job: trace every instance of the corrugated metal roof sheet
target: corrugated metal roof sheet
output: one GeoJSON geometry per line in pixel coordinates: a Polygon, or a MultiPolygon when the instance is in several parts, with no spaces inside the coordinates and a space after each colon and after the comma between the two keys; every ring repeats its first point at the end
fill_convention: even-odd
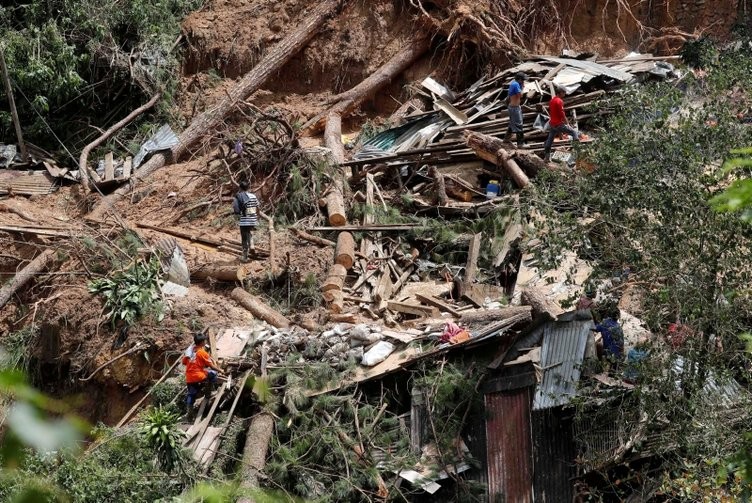
{"type": "Polygon", "coordinates": [[[533,503],[532,488],[533,475],[532,458],[532,447],[530,417],[530,387],[517,390],[512,393],[492,393],[485,395],[485,402],[488,418],[486,422],[488,489],[490,503],[533,503]]]}
{"type": "Polygon", "coordinates": [[[544,329],[540,364],[544,372],[542,380],[537,388],[533,406],[533,410],[538,410],[566,404],[575,396],[577,383],[579,382],[582,363],[588,338],[591,330],[595,328],[592,319],[575,319],[571,321],[553,322],[546,325],[544,329]]]}
{"type": "Polygon", "coordinates": [[[601,64],[589,61],[564,58],[552,57],[546,57],[541,58],[542,59],[582,70],[594,75],[602,75],[624,82],[630,82],[634,78],[632,74],[613,69],[601,64]]]}
{"type": "Polygon", "coordinates": [[[134,169],[140,166],[147,156],[151,153],[169,149],[175,145],[177,145],[179,141],[177,136],[172,129],[169,124],[165,124],[141,146],[139,151],[133,159],[133,167],[134,169]]]}
{"type": "MultiPolygon", "coordinates": [[[[708,405],[712,405],[726,408],[730,408],[739,405],[741,401],[749,401],[752,397],[748,391],[744,388],[734,378],[721,376],[716,372],[712,370],[708,372],[702,391],[701,395],[708,405]]],[[[677,375],[676,383],[677,389],[681,390],[681,377],[684,371],[684,358],[680,356],[676,356],[673,366],[673,372],[677,375]]]]}

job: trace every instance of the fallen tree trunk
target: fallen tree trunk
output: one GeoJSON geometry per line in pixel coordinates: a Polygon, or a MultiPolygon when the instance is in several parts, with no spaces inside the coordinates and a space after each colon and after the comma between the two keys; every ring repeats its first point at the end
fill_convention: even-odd
{"type": "MultiPolygon", "coordinates": [[[[252,490],[259,488],[259,473],[261,473],[265,465],[268,447],[273,433],[274,423],[273,415],[265,411],[263,411],[252,418],[247,432],[245,445],[243,451],[240,476],[240,488],[246,490],[252,490]]],[[[238,499],[238,503],[254,503],[254,498],[245,496],[238,499]]]]}
{"type": "Polygon", "coordinates": [[[521,303],[526,306],[531,306],[533,315],[535,318],[543,316],[548,317],[548,319],[555,319],[564,312],[560,305],[552,300],[548,299],[541,290],[534,288],[521,288],[521,303]]]}
{"type": "Polygon", "coordinates": [[[81,177],[81,181],[87,191],[91,191],[92,189],[88,164],[88,156],[91,151],[109,139],[114,134],[144,112],[154,106],[161,97],[161,93],[157,93],[146,103],[133,111],[120,121],[113,125],[100,136],[84,147],[80,154],[79,163],[79,172],[81,177]]]}
{"type": "Polygon", "coordinates": [[[337,179],[334,184],[330,187],[329,192],[326,197],[326,204],[328,216],[328,220],[331,225],[336,227],[345,225],[347,224],[344,197],[344,183],[341,179],[337,179]]]}
{"type": "Polygon", "coordinates": [[[335,97],[336,102],[330,109],[319,114],[310,120],[303,126],[301,134],[310,135],[320,132],[324,126],[324,120],[333,113],[343,117],[353,110],[364,101],[371,97],[380,89],[389,83],[408,68],[429,50],[430,40],[426,37],[421,37],[409,40],[403,48],[387,62],[371,75],[354,87],[335,97]]]}
{"type": "Polygon", "coordinates": [[[333,157],[337,164],[342,164],[345,160],[344,146],[341,139],[341,117],[339,113],[331,112],[327,117],[324,138],[325,146],[330,149],[333,157]]]}
{"type": "Polygon", "coordinates": [[[20,288],[24,286],[38,274],[44,271],[53,261],[55,254],[54,249],[47,249],[35,258],[20,271],[15,275],[13,279],[0,289],[0,308],[2,308],[20,288]]]}
{"type": "Polygon", "coordinates": [[[467,145],[475,151],[476,155],[483,159],[493,163],[505,170],[519,188],[523,188],[529,184],[529,179],[527,176],[512,158],[510,153],[506,150],[506,146],[502,140],[485,134],[472,132],[465,132],[464,136],[467,145]]]}
{"type": "Polygon", "coordinates": [[[205,264],[191,271],[191,278],[199,280],[205,280],[210,278],[219,281],[227,281],[229,282],[242,281],[247,278],[249,272],[246,266],[229,263],[211,263],[205,264]]]}
{"type": "Polygon", "coordinates": [[[352,268],[355,258],[355,243],[352,234],[348,232],[341,232],[338,236],[335,251],[335,263],[342,265],[348,270],[352,268]]]}
{"type": "Polygon", "coordinates": [[[278,328],[287,328],[292,324],[287,318],[263,302],[263,300],[250,294],[238,286],[231,293],[231,297],[254,316],[265,321],[271,325],[278,328]]]}
{"type": "Polygon", "coordinates": [[[234,109],[236,103],[247,98],[264,84],[268,78],[277,73],[299,50],[305,46],[324,25],[324,21],[334,13],[344,0],[323,0],[308,13],[301,16],[302,21],[296,29],[271,48],[256,66],[250,71],[232,88],[227,92],[225,97],[218,105],[207,110],[194,119],[188,127],[178,137],[178,144],[171,149],[168,154],[158,153],[138,169],[130,179],[129,183],[102,199],[97,206],[89,215],[90,219],[100,219],[107,210],[116,202],[131,190],[136,184],[161,168],[169,161],[177,160],[202,138],[206,132],[214,127],[234,109]]]}
{"type": "Polygon", "coordinates": [[[331,266],[328,272],[327,277],[321,288],[322,293],[331,290],[341,291],[347,274],[346,268],[338,263],[331,266]]]}
{"type": "Polygon", "coordinates": [[[508,319],[521,314],[530,316],[531,310],[532,310],[530,306],[514,306],[498,309],[478,310],[461,313],[460,322],[465,323],[493,322],[508,319]]]}

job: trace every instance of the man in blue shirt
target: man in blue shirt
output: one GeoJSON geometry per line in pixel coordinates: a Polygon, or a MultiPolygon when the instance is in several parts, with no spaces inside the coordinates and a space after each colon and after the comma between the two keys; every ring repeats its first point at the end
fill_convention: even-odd
{"type": "Polygon", "coordinates": [[[512,133],[516,133],[517,144],[518,148],[522,148],[524,144],[523,122],[521,106],[522,92],[524,87],[524,83],[527,78],[526,74],[522,72],[518,72],[509,86],[507,99],[508,101],[509,125],[505,138],[508,142],[511,139],[512,133]]]}

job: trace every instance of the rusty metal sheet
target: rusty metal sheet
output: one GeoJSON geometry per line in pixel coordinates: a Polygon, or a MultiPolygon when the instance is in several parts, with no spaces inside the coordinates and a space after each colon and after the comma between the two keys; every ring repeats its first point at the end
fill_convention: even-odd
{"type": "Polygon", "coordinates": [[[486,428],[488,485],[489,503],[533,503],[533,474],[531,428],[530,415],[532,388],[528,387],[505,393],[491,393],[484,396],[487,414],[486,428]]]}
{"type": "Polygon", "coordinates": [[[534,495],[536,503],[571,503],[573,488],[572,479],[576,474],[575,464],[576,452],[573,429],[573,415],[559,407],[537,411],[533,411],[531,420],[532,428],[534,463],[534,495]]]}
{"type": "Polygon", "coordinates": [[[58,190],[59,186],[57,180],[53,178],[45,171],[23,172],[8,170],[3,170],[0,174],[0,194],[35,195],[42,195],[49,194],[58,190]]]}

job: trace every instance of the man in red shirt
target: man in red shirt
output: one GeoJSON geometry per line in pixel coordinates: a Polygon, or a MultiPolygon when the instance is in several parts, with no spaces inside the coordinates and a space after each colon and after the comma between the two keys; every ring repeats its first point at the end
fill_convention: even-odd
{"type": "Polygon", "coordinates": [[[549,162],[552,145],[555,136],[562,133],[566,133],[572,136],[578,142],[580,134],[574,129],[570,127],[564,109],[563,98],[567,93],[562,87],[557,87],[556,94],[550,102],[549,107],[549,123],[550,129],[544,147],[544,160],[549,162]]]}
{"type": "Polygon", "coordinates": [[[188,413],[191,414],[195,400],[201,389],[204,384],[208,383],[212,384],[216,382],[218,373],[222,370],[215,365],[212,358],[206,349],[206,336],[201,333],[194,334],[194,343],[185,351],[182,361],[186,368],[186,373],[187,395],[186,402],[188,413]]]}

